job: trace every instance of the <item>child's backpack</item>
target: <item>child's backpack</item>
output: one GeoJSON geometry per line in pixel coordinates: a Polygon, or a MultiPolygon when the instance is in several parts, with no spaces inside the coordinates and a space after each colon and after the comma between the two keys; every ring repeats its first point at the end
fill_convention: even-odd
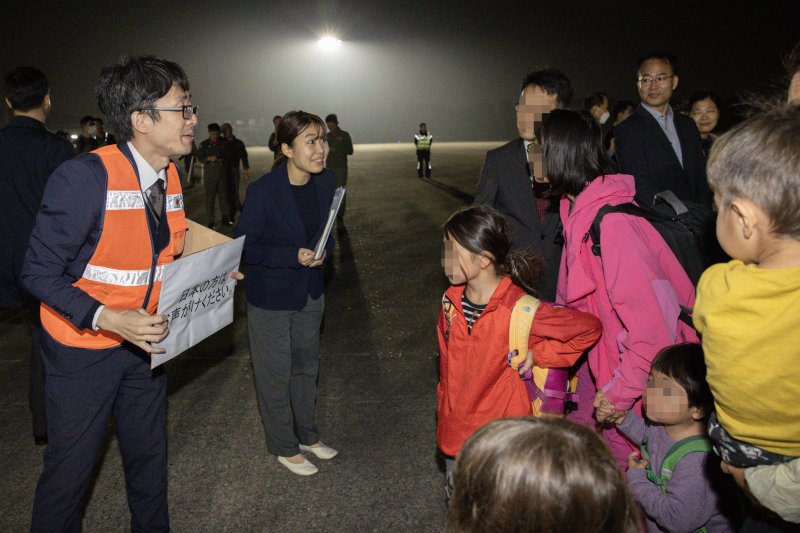
{"type": "Polygon", "coordinates": [[[656,204],[652,207],[643,207],[630,203],[603,206],[598,212],[587,235],[593,242],[592,250],[595,256],[601,256],[600,243],[601,223],[604,217],[611,213],[622,213],[646,219],[661,235],[695,286],[704,270],[714,262],[721,260],[721,251],[715,237],[714,223],[715,218],[711,210],[694,203],[684,203],[670,191],[664,191],[656,195],[656,204]]]}
{"type": "MultiPolygon", "coordinates": [[[[573,397],[576,383],[576,379],[569,380],[569,369],[553,368],[542,368],[534,365],[522,378],[531,400],[533,416],[539,416],[543,413],[563,415],[565,401],[573,397]],[[569,391],[565,386],[569,381],[569,391]]],[[[509,346],[508,363],[515,371],[524,362],[527,355],[529,337],[536,311],[540,303],[538,299],[530,295],[525,294],[515,303],[509,324],[509,346]]],[[[445,339],[449,338],[449,330],[454,310],[454,306],[445,296],[442,301],[442,306],[447,324],[445,339]]]]}
{"type": "MultiPolygon", "coordinates": [[[[673,472],[677,464],[687,455],[691,453],[711,453],[712,449],[711,443],[709,439],[706,435],[693,435],[675,443],[668,451],[662,462],[658,473],[654,472],[650,460],[650,456],[647,446],[647,438],[642,443],[640,449],[641,457],[649,462],[646,468],[646,475],[649,480],[660,488],[662,492],[666,493],[667,486],[672,477],[673,472]]],[[[699,528],[692,533],[707,533],[706,528],[699,528]]]]}

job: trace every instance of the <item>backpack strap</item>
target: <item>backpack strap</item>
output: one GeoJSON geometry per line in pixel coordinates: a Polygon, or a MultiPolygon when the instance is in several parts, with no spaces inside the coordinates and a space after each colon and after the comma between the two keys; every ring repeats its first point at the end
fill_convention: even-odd
{"type": "Polygon", "coordinates": [[[526,294],[519,298],[513,307],[509,324],[509,353],[513,354],[509,360],[509,365],[516,368],[524,361],[527,355],[531,328],[536,312],[540,303],[538,299],[530,295],[526,294]]]}
{"type": "Polygon", "coordinates": [[[666,492],[667,485],[671,479],[676,465],[687,455],[691,453],[711,453],[712,449],[711,443],[707,436],[703,435],[694,435],[677,442],[669,449],[662,462],[659,473],[654,472],[650,463],[650,456],[647,447],[647,439],[643,441],[640,449],[642,458],[648,460],[648,465],[646,469],[646,474],[649,480],[660,487],[662,492],[666,492]]]}
{"type": "Polygon", "coordinates": [[[449,334],[453,315],[455,314],[455,307],[450,299],[445,295],[443,295],[441,302],[442,309],[444,313],[446,322],[445,339],[446,341],[449,340],[449,334]]]}

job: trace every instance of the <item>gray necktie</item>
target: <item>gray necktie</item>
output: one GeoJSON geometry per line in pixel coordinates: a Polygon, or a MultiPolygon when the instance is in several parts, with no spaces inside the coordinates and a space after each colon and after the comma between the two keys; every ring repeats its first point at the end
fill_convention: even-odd
{"type": "Polygon", "coordinates": [[[154,212],[156,219],[159,219],[162,212],[164,200],[164,195],[163,182],[161,179],[157,179],[154,184],[147,189],[147,195],[154,212]]]}

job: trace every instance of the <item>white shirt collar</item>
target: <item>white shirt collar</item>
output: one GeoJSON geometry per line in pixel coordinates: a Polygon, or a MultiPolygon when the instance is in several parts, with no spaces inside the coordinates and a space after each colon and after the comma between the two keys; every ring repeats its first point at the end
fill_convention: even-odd
{"type": "Polygon", "coordinates": [[[152,167],[135,148],[133,144],[128,140],[127,145],[132,154],[138,170],[141,190],[145,191],[156,182],[157,178],[163,180],[166,189],[166,168],[157,173],[152,167]]]}

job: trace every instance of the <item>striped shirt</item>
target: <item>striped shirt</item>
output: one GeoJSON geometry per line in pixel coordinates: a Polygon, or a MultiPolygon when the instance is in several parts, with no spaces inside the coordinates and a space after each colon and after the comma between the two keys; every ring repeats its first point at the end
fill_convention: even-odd
{"type": "Polygon", "coordinates": [[[471,333],[471,329],[474,323],[482,313],[486,307],[486,304],[481,305],[477,305],[473,303],[466,297],[466,289],[462,294],[461,301],[464,315],[468,328],[468,333],[471,333]]]}

